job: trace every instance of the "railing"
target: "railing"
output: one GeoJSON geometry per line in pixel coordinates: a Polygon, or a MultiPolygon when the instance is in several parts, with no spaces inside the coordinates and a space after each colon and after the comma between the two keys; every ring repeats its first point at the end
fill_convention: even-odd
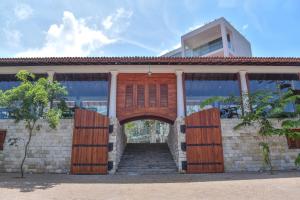
{"type": "Polygon", "coordinates": [[[193,56],[200,56],[205,55],[209,53],[213,52],[219,49],[223,48],[222,38],[218,38],[220,39],[217,39],[208,43],[197,48],[193,49],[193,56]]]}

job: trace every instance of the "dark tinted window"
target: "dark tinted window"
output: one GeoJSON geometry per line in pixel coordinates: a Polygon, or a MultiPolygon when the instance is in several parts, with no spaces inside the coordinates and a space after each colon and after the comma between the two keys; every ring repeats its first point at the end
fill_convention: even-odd
{"type": "MultiPolygon", "coordinates": [[[[186,104],[187,115],[200,110],[200,104],[205,100],[212,97],[219,96],[223,97],[236,96],[240,96],[240,92],[238,80],[236,74],[186,74],[185,77],[186,104]]],[[[215,102],[211,106],[219,108],[221,111],[227,107],[232,107],[235,116],[239,115],[240,111],[236,109],[238,105],[234,105],[235,103],[230,104],[232,105],[224,105],[219,102],[215,102]]],[[[222,116],[225,117],[227,116],[222,116]]]]}
{"type": "Polygon", "coordinates": [[[65,86],[68,92],[67,99],[67,104],[69,108],[80,107],[90,109],[105,115],[107,114],[108,106],[108,74],[55,74],[54,78],[64,86],[65,86]]]}

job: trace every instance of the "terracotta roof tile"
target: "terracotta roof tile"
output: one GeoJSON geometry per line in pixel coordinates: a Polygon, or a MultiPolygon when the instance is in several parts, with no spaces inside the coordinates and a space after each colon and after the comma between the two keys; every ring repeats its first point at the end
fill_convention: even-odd
{"type": "Polygon", "coordinates": [[[263,66],[263,65],[286,66],[300,66],[300,58],[286,57],[223,57],[35,57],[33,58],[0,58],[0,66],[40,66],[53,65],[149,65],[214,65],[258,65],[263,66]]]}

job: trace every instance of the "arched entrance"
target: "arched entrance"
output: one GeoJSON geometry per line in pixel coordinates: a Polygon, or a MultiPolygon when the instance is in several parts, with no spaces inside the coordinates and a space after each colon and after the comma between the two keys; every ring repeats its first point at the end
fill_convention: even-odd
{"type": "Polygon", "coordinates": [[[173,136],[173,125],[177,115],[177,108],[176,75],[168,73],[140,74],[126,73],[118,74],[117,83],[117,104],[116,108],[117,112],[117,118],[123,128],[123,134],[127,135],[126,147],[120,162],[117,168],[117,173],[131,173],[135,174],[160,173],[168,173],[177,171],[176,165],[169,149],[170,145],[175,146],[169,142],[171,141],[175,141],[168,138],[173,136]],[[152,128],[152,132],[145,129],[147,123],[153,124],[151,126],[159,124],[167,124],[168,128],[167,133],[162,130],[155,130],[157,127],[152,128]],[[130,131],[128,125],[141,126],[140,129],[135,131],[136,138],[130,138],[130,131]],[[162,135],[168,136],[164,140],[162,135]]]}
{"type": "Polygon", "coordinates": [[[172,124],[166,123],[167,122],[151,119],[139,119],[135,120],[128,121],[122,125],[123,133],[125,138],[126,146],[117,169],[117,174],[128,175],[162,174],[177,173],[177,168],[172,155],[169,148],[172,135],[173,133],[172,124]]]}

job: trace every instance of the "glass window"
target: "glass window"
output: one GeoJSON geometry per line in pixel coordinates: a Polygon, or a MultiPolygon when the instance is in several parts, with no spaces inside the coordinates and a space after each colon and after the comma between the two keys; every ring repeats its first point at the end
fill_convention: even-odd
{"type": "Polygon", "coordinates": [[[181,54],[183,53],[180,52],[176,53],[170,56],[171,57],[181,57],[183,55],[181,54]]]}
{"type": "Polygon", "coordinates": [[[197,48],[193,49],[193,56],[200,56],[205,55],[209,53],[217,50],[223,48],[222,38],[218,38],[218,39],[212,41],[197,48]]]}
{"type": "MultiPolygon", "coordinates": [[[[16,74],[1,74],[0,77],[0,90],[5,91],[11,89],[20,85],[20,81],[16,79],[16,74]]],[[[0,119],[6,119],[11,118],[10,114],[8,109],[3,107],[0,107],[0,119]]],[[[47,74],[35,74],[36,79],[42,78],[43,77],[47,77],[47,74]]]]}
{"type": "Polygon", "coordinates": [[[89,109],[95,111],[104,115],[107,115],[108,105],[108,74],[55,74],[55,79],[63,85],[67,89],[68,93],[66,100],[68,107],[72,108],[79,107],[89,109]]]}
{"type": "MultiPolygon", "coordinates": [[[[218,96],[221,97],[240,96],[240,92],[238,80],[236,74],[186,74],[185,77],[186,104],[186,109],[187,115],[201,110],[199,105],[205,100],[209,98],[218,96]]],[[[219,108],[221,112],[221,117],[226,118],[238,117],[242,112],[237,108],[240,107],[233,102],[226,105],[220,102],[216,102],[211,105],[213,107],[219,108]]]]}
{"type": "MultiPolygon", "coordinates": [[[[255,92],[259,91],[263,91],[278,92],[278,93],[286,91],[289,89],[299,90],[300,88],[300,83],[299,78],[297,74],[248,74],[249,86],[249,93],[252,94],[255,92]]],[[[288,105],[286,109],[287,112],[293,112],[294,110],[294,105],[288,105]]]]}

